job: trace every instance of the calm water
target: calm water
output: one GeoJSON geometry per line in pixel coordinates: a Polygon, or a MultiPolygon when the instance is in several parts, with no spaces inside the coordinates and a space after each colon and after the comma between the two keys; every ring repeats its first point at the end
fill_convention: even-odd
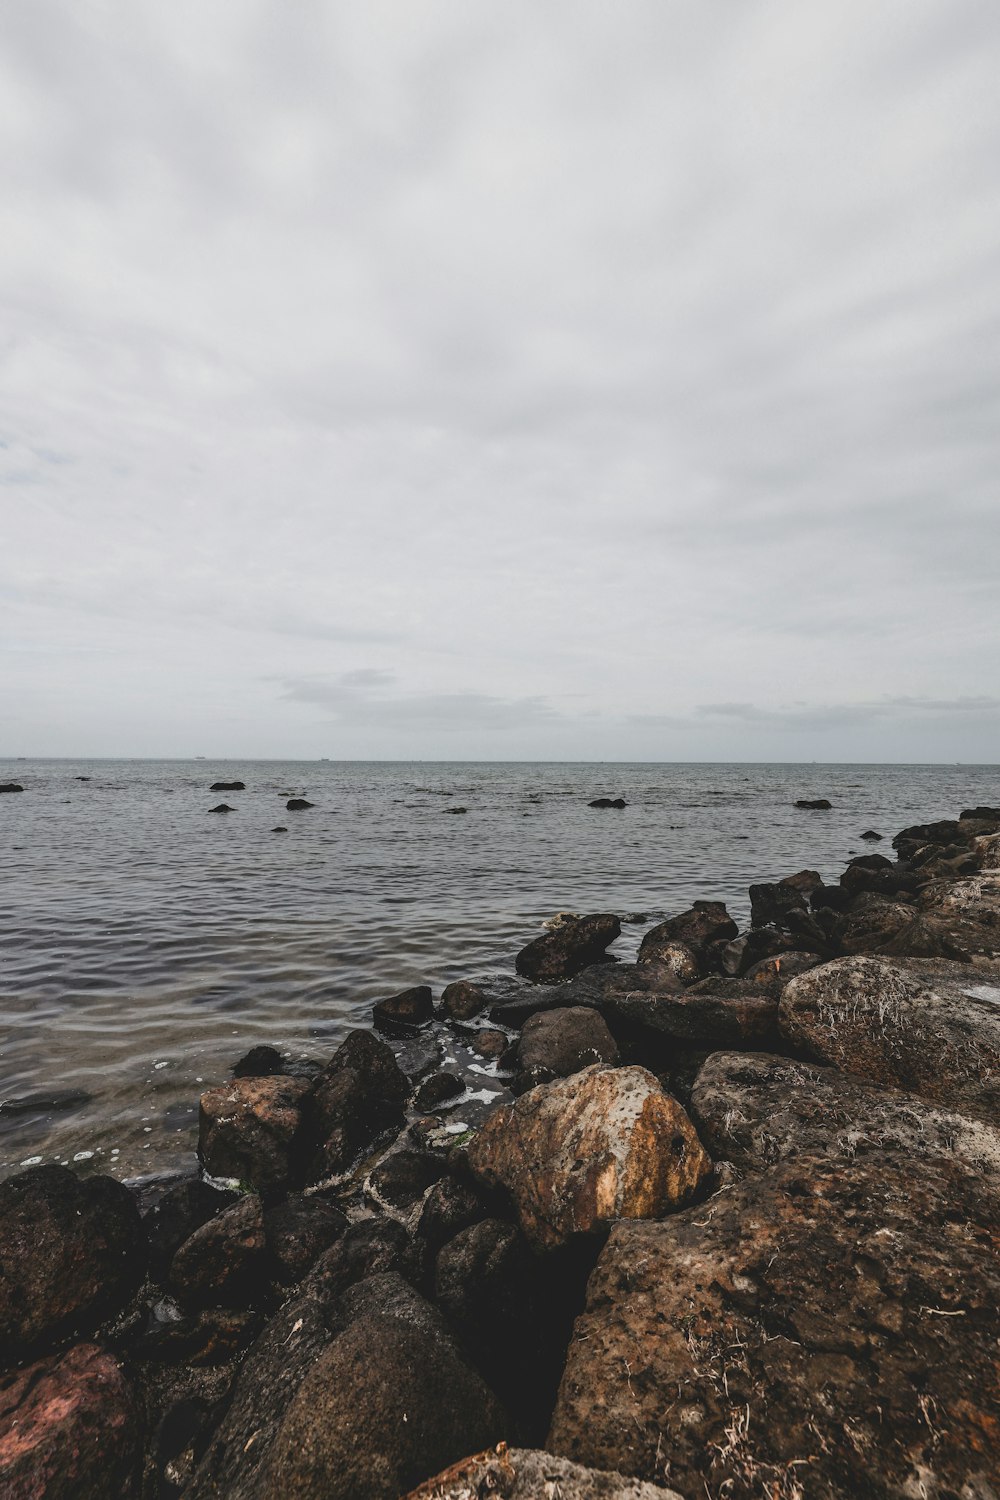
{"type": "MultiPolygon", "coordinates": [[[[1000,768],[967,766],[645,765],[205,762],[0,761],[0,779],[21,782],[25,794],[0,796],[0,848],[4,880],[0,924],[0,1103],[43,1090],[77,1090],[91,1097],[72,1109],[0,1116],[0,1176],[35,1158],[79,1162],[124,1177],[189,1163],[195,1137],[197,1095],[253,1043],[270,1042],[300,1056],[325,1057],[350,1025],[366,1022],[371,1000],[410,984],[510,972],[514,954],[557,909],[671,914],[699,896],[725,899],[739,921],[748,915],[747,885],[809,866],[834,879],[868,827],[890,835],[909,822],[956,815],[964,805],[1000,802],[1000,768]],[[626,796],[625,812],[591,810],[586,801],[596,795],[626,796]],[[833,812],[797,812],[791,804],[803,797],[829,796],[833,812]],[[220,780],[244,779],[246,792],[216,795],[208,786],[220,780]],[[307,812],[285,812],[287,795],[303,794],[317,805],[307,812]],[[208,813],[222,799],[237,809],[227,816],[208,813]]],[[[617,947],[628,956],[644,930],[634,924],[617,947]]]]}

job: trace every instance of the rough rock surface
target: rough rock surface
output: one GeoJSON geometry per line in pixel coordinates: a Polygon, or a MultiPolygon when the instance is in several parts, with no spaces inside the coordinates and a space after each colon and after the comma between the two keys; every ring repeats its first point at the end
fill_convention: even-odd
{"type": "Polygon", "coordinates": [[[311,1086],[304,1080],[281,1075],[261,1078],[239,1078],[203,1093],[200,1103],[199,1155],[206,1170],[216,1177],[240,1180],[261,1192],[284,1187],[294,1175],[295,1157],[303,1129],[302,1103],[311,1086]]]}
{"type": "Polygon", "coordinates": [[[320,1255],[341,1236],[347,1226],[347,1218],[336,1206],[318,1195],[292,1197],[265,1212],[264,1219],[267,1252],[278,1280],[285,1284],[295,1283],[305,1275],[320,1255]]]}
{"type": "Polygon", "coordinates": [[[551,1249],[566,1243],[572,1236],[600,1231],[615,1219],[657,1217],[689,1201],[712,1167],[684,1110],[645,1068],[595,1065],[571,1077],[540,1086],[491,1114],[468,1146],[468,1165],[487,1187],[503,1187],[513,1199],[524,1234],[537,1249],[551,1249]]]}
{"type": "Polygon", "coordinates": [[[391,1036],[408,1035],[431,1020],[433,1013],[433,999],[431,989],[426,986],[414,986],[377,1002],[371,1010],[375,1027],[391,1036]]]}
{"type": "Polygon", "coordinates": [[[372,1143],[381,1132],[403,1122],[402,1106],[411,1088],[390,1047],[373,1034],[359,1029],[350,1033],[318,1077],[307,1110],[310,1128],[321,1145],[311,1166],[313,1179],[336,1175],[348,1169],[360,1151],[372,1143]]]}
{"type": "Polygon", "coordinates": [[[1000,1176],[1000,1128],[937,1107],[912,1094],[871,1087],[832,1068],[767,1054],[719,1051],[708,1058],[694,1083],[689,1109],[701,1139],[716,1159],[727,1159],[745,1173],[760,1173],[780,1160],[812,1154],[853,1155],[888,1149],[906,1151],[914,1163],[930,1158],[957,1159],[971,1169],[1000,1176]]]}
{"type": "Polygon", "coordinates": [[[622,934],[619,919],[612,914],[591,914],[563,922],[555,929],[534,940],[518,953],[515,966],[518,973],[536,983],[551,984],[571,977],[601,959],[606,948],[622,934]]]}
{"type": "Polygon", "coordinates": [[[458,1021],[467,1021],[483,1012],[489,1003],[486,995],[479,987],[467,981],[455,981],[445,987],[442,992],[439,1007],[440,1013],[447,1018],[458,1021]]]}
{"type": "Polygon", "coordinates": [[[511,1448],[502,1445],[466,1459],[410,1493],[404,1500],[478,1500],[494,1494],[506,1500],[584,1500],[681,1500],[677,1492],[617,1474],[588,1469],[539,1450],[511,1448]]]}
{"type": "Polygon", "coordinates": [[[920,904],[926,920],[938,922],[945,928],[952,940],[973,959],[1000,957],[1000,872],[985,871],[981,874],[960,880],[935,883],[927,887],[921,895],[920,904]]]}
{"type": "Polygon", "coordinates": [[[79,1344],[62,1355],[19,1370],[0,1380],[0,1494],[7,1500],[125,1500],[136,1493],[141,1453],[141,1417],[134,1393],[114,1355],[92,1344],[79,1344]]]}
{"type": "Polygon", "coordinates": [[[736,981],[708,980],[696,987],[676,992],[645,993],[633,991],[613,997],[601,1009],[616,1037],[647,1043],[669,1041],[719,1046],[764,1044],[776,1034],[778,1013],[777,984],[736,981]]]}
{"type": "Polygon", "coordinates": [[[658,961],[659,951],[677,942],[683,943],[696,955],[700,955],[709,943],[738,937],[738,929],[722,902],[699,900],[688,910],[657,925],[644,935],[639,952],[639,962],[658,961]]]}
{"type": "Polygon", "coordinates": [[[522,1030],[518,1046],[518,1055],[521,1074],[517,1087],[522,1091],[554,1078],[569,1076],[596,1062],[614,1063],[618,1062],[618,1048],[605,1022],[597,1011],[591,1008],[570,1006],[537,1013],[527,1020],[522,1030]]]}
{"type": "Polygon", "coordinates": [[[67,1168],[48,1165],[29,1169],[0,1184],[0,1368],[49,1341],[71,1332],[86,1335],[93,1331],[101,1320],[121,1308],[142,1279],[147,1259],[146,1237],[135,1201],[125,1187],[105,1175],[81,1180],[67,1168]]]}
{"type": "Polygon", "coordinates": [[[787,1040],[819,1062],[832,1064],[873,1084],[909,1090],[947,1108],[992,1123],[1000,1117],[1000,965],[980,969],[939,960],[894,959],[855,956],[830,962],[791,981],[782,993],[778,1023],[787,1040]]]}
{"type": "Polygon", "coordinates": [[[493,1394],[462,1358],[439,1313],[397,1275],[374,1276],[346,1293],[337,1311],[338,1329],[330,1344],[307,1372],[278,1429],[260,1490],[261,1500],[366,1500],[392,1500],[468,1450],[499,1441],[507,1421],[493,1394]]]}
{"type": "Polygon", "coordinates": [[[270,1262],[266,1245],[264,1217],[260,1197],[252,1193],[203,1224],[179,1248],[171,1261],[170,1286],[187,1307],[221,1306],[244,1307],[260,1301],[266,1291],[270,1262]]]}
{"type": "Polygon", "coordinates": [[[707,1204],[663,1222],[617,1225],[590,1280],[586,1313],[577,1322],[547,1446],[575,1461],[673,1483],[687,1496],[768,1497],[842,1500],[848,1496],[992,1496],[1000,1461],[1000,1394],[996,1378],[1000,1330],[1000,1205],[995,1187],[954,1164],[924,1162],[917,1173],[905,1153],[853,1160],[803,1158],[718,1194],[707,1204]]]}

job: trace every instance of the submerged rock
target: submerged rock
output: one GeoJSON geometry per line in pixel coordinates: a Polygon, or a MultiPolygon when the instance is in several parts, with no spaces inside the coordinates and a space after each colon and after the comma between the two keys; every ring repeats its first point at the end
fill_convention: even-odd
{"type": "Polygon", "coordinates": [[[627,805],[626,801],[623,797],[611,798],[602,796],[592,800],[588,804],[591,808],[608,809],[624,809],[627,805]]]}
{"type": "Polygon", "coordinates": [[[212,813],[228,813],[234,811],[235,809],[229,805],[223,802],[208,810],[212,813]]]}
{"type": "Polygon", "coordinates": [[[246,1076],[203,1093],[200,1103],[199,1156],[206,1170],[217,1178],[236,1179],[262,1192],[283,1188],[299,1174],[298,1158],[303,1136],[302,1105],[311,1087],[306,1081],[282,1075],[260,1078],[246,1076]]]}
{"type": "Polygon", "coordinates": [[[236,779],[235,781],[217,781],[211,784],[210,790],[215,791],[240,791],[245,790],[245,783],[236,779]]]}
{"type": "Polygon", "coordinates": [[[559,927],[532,941],[518,953],[515,963],[516,971],[536,984],[550,984],[569,978],[602,959],[605,949],[622,934],[618,917],[610,914],[591,914],[563,923],[559,927]]]}
{"type": "Polygon", "coordinates": [[[24,787],[20,784],[13,782],[7,782],[5,783],[0,783],[0,794],[5,793],[19,793],[24,791],[24,787]]]}
{"type": "Polygon", "coordinates": [[[281,1053],[274,1047],[267,1045],[257,1045],[244,1054],[233,1067],[233,1078],[275,1076],[283,1073],[285,1061],[281,1053]]]}
{"type": "Polygon", "coordinates": [[[539,1450],[512,1448],[502,1445],[466,1459],[411,1492],[404,1500],[473,1500],[477,1497],[496,1494],[506,1500],[579,1500],[683,1500],[677,1492],[618,1474],[589,1469],[539,1450]]]}
{"type": "Polygon", "coordinates": [[[883,836],[876,831],[869,829],[862,833],[860,837],[863,841],[873,842],[882,841],[883,836]]]}
{"type": "Polygon", "coordinates": [[[515,1091],[523,1092],[553,1078],[569,1076],[595,1063],[618,1063],[618,1047],[601,1015],[592,1008],[572,1006],[535,1013],[525,1022],[518,1045],[520,1073],[515,1091]]]}
{"type": "Polygon", "coordinates": [[[315,804],[302,797],[294,797],[287,800],[286,805],[286,809],[290,811],[306,810],[314,807],[315,804]]]}
{"type": "Polygon", "coordinates": [[[413,1102],[414,1108],[423,1113],[430,1113],[449,1103],[454,1103],[465,1091],[465,1085],[460,1077],[451,1072],[439,1072],[426,1079],[416,1091],[413,1102]]]}
{"type": "Polygon", "coordinates": [[[538,1087],[490,1115],[467,1147],[468,1162],[475,1176],[488,1187],[502,1187],[511,1195],[524,1233],[535,1247],[547,1251],[565,1243],[573,1236],[601,1232],[615,1219],[661,1216],[688,1201],[711,1170],[711,1164],[684,1110],[643,1067],[615,1068],[597,1064],[569,1078],[538,1087]]]}
{"type": "Polygon", "coordinates": [[[995,1377],[1000,1324],[1000,1267],[995,1250],[1000,1214],[996,1189],[953,1163],[923,1162],[918,1172],[904,1153],[873,1154],[853,1160],[802,1157],[716,1195],[709,1204],[660,1223],[622,1223],[614,1228],[589,1284],[586,1311],[576,1324],[547,1446],[576,1461],[652,1479],[667,1473],[684,1495],[805,1496],[810,1500],[844,1500],[844,1496],[991,1495],[1000,1456],[1000,1398],[995,1377]]]}
{"type": "Polygon", "coordinates": [[[833,804],[827,799],[821,798],[819,799],[800,799],[795,802],[795,807],[799,809],[812,810],[830,810],[833,804]]]}

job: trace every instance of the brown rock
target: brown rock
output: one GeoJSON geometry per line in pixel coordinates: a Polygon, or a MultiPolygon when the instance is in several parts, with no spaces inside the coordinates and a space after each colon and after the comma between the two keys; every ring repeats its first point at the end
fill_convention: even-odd
{"type": "Polygon", "coordinates": [[[519,1040],[518,1053],[521,1072],[517,1087],[521,1092],[556,1077],[569,1076],[596,1062],[618,1063],[618,1048],[603,1018],[592,1008],[572,1006],[537,1013],[526,1021],[519,1040]]]}
{"type": "Polygon", "coordinates": [[[495,1494],[506,1500],[590,1500],[682,1500],[677,1492],[616,1474],[587,1469],[539,1450],[500,1446],[466,1459],[410,1493],[404,1500],[471,1500],[495,1494]]]}
{"type": "Polygon", "coordinates": [[[990,1123],[1000,1113],[1000,965],[987,970],[935,960],[852,957],[834,961],[797,977],[784,989],[779,1008],[779,1027],[789,1042],[819,1062],[832,1064],[873,1084],[906,1089],[944,1107],[990,1123]]]}
{"type": "Polygon", "coordinates": [[[371,1032],[359,1029],[350,1033],[316,1080],[314,1091],[308,1103],[308,1117],[312,1131],[322,1145],[310,1166],[310,1176],[315,1179],[338,1175],[349,1169],[361,1151],[371,1145],[381,1133],[402,1124],[403,1107],[411,1087],[391,1048],[371,1032]]]}
{"type": "Polygon", "coordinates": [[[645,934],[639,952],[639,961],[658,960],[658,953],[668,945],[678,941],[688,946],[696,955],[700,955],[709,944],[718,940],[736,938],[738,929],[722,902],[698,900],[694,902],[692,908],[658,925],[645,934]]]}
{"type": "Polygon", "coordinates": [[[920,906],[926,920],[939,922],[953,942],[973,959],[1000,957],[1000,873],[985,872],[963,879],[932,884],[923,891],[920,898],[920,906]]]}
{"type": "Polygon", "coordinates": [[[136,1494],[141,1456],[141,1421],[135,1394],[114,1356],[92,1344],[79,1344],[62,1355],[11,1373],[0,1381],[0,1492],[6,1500],[124,1500],[136,1494]]]}
{"type": "Polygon", "coordinates": [[[414,986],[378,1002],[371,1008],[375,1027],[391,1036],[407,1036],[430,1020],[433,1015],[433,1001],[431,989],[426,986],[414,986]]]}
{"type": "Polygon", "coordinates": [[[302,1104],[311,1086],[303,1080],[281,1075],[261,1078],[239,1078],[203,1093],[200,1103],[199,1156],[206,1170],[216,1177],[235,1179],[262,1191],[282,1188],[298,1174],[298,1157],[303,1129],[302,1104]]]}
{"type": "Polygon", "coordinates": [[[486,1186],[504,1188],[513,1199],[524,1234],[537,1249],[553,1249],[576,1235],[603,1231],[614,1219],[657,1217],[689,1201],[712,1167],[683,1108],[642,1068],[595,1065],[572,1077],[541,1086],[493,1112],[466,1148],[471,1169],[486,1186]]]}
{"type": "Polygon", "coordinates": [[[614,1228],[588,1287],[587,1309],[576,1325],[547,1446],[578,1462],[652,1479],[668,1474],[684,1495],[753,1500],[763,1496],[842,1500],[849,1496],[990,1496],[1000,1462],[1000,1393],[996,1379],[1000,1331],[1000,1262],[995,1251],[1000,1215],[996,1189],[954,1163],[924,1162],[917,1173],[905,1153],[848,1160],[803,1158],[718,1194],[708,1204],[661,1223],[626,1223],[614,1228]]]}
{"type": "Polygon", "coordinates": [[[517,954],[515,966],[518,973],[538,984],[550,984],[570,978],[601,959],[606,948],[621,935],[620,919],[611,914],[591,914],[567,921],[530,943],[517,954]]]}
{"type": "Polygon", "coordinates": [[[248,1195],[198,1228],[177,1250],[171,1263],[170,1284],[182,1302],[191,1307],[216,1306],[242,1307],[259,1303],[266,1294],[271,1261],[267,1253],[264,1218],[260,1197],[248,1195]]]}
{"type": "Polygon", "coordinates": [[[701,971],[695,951],[686,943],[679,940],[665,937],[647,945],[646,939],[659,929],[654,928],[644,939],[639,954],[639,962],[644,965],[655,964],[674,975],[684,985],[692,984],[701,977],[701,971]]]}
{"type": "Polygon", "coordinates": [[[465,1022],[482,1013],[489,1004],[488,997],[480,988],[467,981],[457,981],[446,986],[441,995],[439,1010],[443,1016],[456,1021],[465,1022]]]}
{"type": "Polygon", "coordinates": [[[491,1028],[483,1028],[475,1033],[470,1040],[471,1047],[481,1056],[491,1060],[498,1060],[507,1049],[509,1042],[507,1035],[502,1031],[491,1028]]]}

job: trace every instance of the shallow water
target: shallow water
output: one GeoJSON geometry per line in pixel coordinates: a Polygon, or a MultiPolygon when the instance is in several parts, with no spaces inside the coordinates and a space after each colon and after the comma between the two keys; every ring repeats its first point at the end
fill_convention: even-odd
{"type": "MultiPolygon", "coordinates": [[[[367,1022],[372,1000],[411,984],[511,972],[514,954],[557,909],[669,915],[699,896],[725,899],[740,922],[748,916],[747,885],[809,866],[834,879],[852,853],[871,852],[858,836],[870,826],[889,837],[907,823],[956,816],[963,806],[1000,802],[1000,768],[963,766],[205,762],[0,761],[0,781],[17,780],[26,791],[0,796],[0,849],[4,878],[0,951],[0,1106],[37,1092],[85,1095],[87,1100],[0,1114],[0,1176],[34,1159],[69,1161],[124,1177],[190,1164],[201,1088],[222,1080],[237,1057],[254,1043],[269,1042],[302,1057],[325,1058],[350,1026],[367,1022]],[[798,811],[795,799],[825,796],[835,804],[831,813],[798,811]],[[590,809],[586,802],[599,794],[627,798],[625,811],[590,809]],[[245,780],[246,792],[211,793],[213,780],[245,780]],[[286,812],[288,795],[304,795],[317,805],[308,811],[286,812]],[[209,812],[220,800],[236,808],[229,815],[209,812]]],[[[631,925],[616,949],[632,953],[644,927],[631,925]]]]}

